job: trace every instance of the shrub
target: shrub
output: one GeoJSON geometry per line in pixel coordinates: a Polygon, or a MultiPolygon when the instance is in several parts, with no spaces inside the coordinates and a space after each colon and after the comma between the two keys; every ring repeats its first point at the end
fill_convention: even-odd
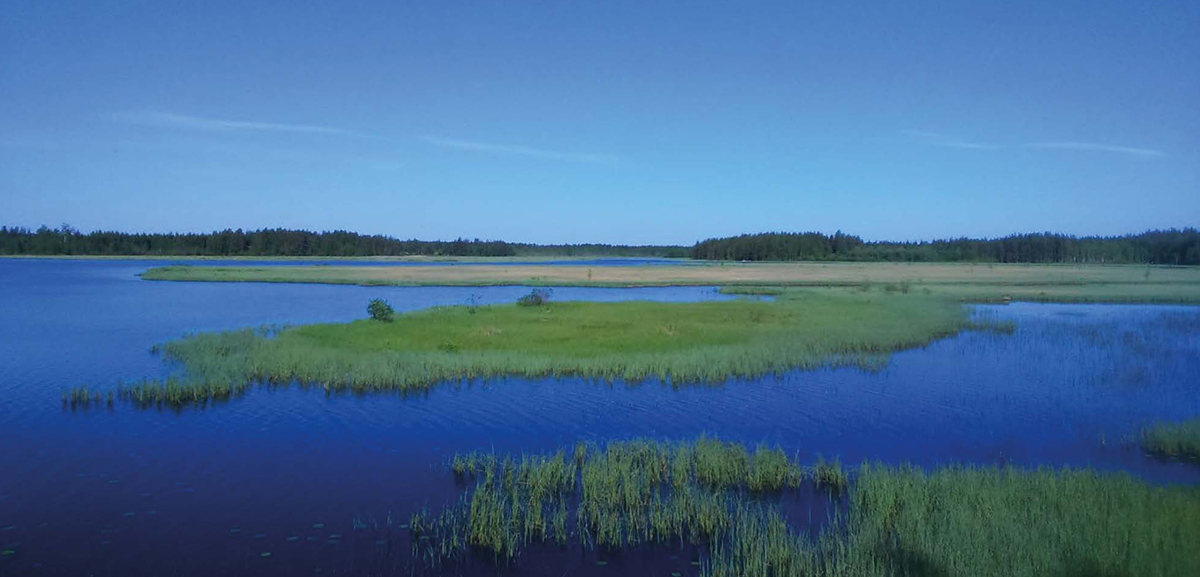
{"type": "Polygon", "coordinates": [[[394,309],[384,300],[376,298],[371,300],[368,305],[367,310],[372,319],[385,322],[392,322],[394,314],[394,309]]]}
{"type": "Polygon", "coordinates": [[[517,300],[517,305],[531,307],[545,305],[549,300],[552,294],[552,289],[548,288],[535,288],[528,294],[521,297],[517,300]]]}

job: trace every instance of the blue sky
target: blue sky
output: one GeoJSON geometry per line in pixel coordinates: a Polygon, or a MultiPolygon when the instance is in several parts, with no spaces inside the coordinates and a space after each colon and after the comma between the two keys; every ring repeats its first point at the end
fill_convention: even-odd
{"type": "Polygon", "coordinates": [[[176,231],[270,227],[343,229],[429,239],[463,236],[537,242],[689,243],[701,238],[767,230],[844,230],[871,239],[922,239],[1050,230],[1078,234],[1114,234],[1200,223],[1200,2],[1015,2],[350,2],[55,2],[10,0],[0,4],[0,222],[11,225],[70,224],[83,230],[176,231]]]}

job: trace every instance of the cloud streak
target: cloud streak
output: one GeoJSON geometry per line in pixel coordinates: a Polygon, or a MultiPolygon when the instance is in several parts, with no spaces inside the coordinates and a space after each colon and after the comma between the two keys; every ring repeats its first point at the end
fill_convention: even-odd
{"type": "Polygon", "coordinates": [[[434,136],[423,136],[424,141],[435,146],[459,150],[492,154],[522,156],[541,159],[598,164],[612,164],[617,162],[617,158],[609,155],[589,153],[568,152],[538,148],[520,145],[500,144],[434,136]]]}
{"type": "Polygon", "coordinates": [[[161,111],[131,111],[110,114],[111,119],[128,124],[161,128],[214,132],[300,133],[368,137],[368,135],[336,127],[302,124],[293,124],[213,118],[186,115],[161,111]]]}
{"type": "Polygon", "coordinates": [[[1153,157],[1165,155],[1162,151],[1135,147],[1085,142],[1035,142],[1020,145],[1025,148],[1050,149],[1082,151],[1108,152],[1126,154],[1142,157],[1153,157]]]}
{"type": "MultiPolygon", "coordinates": [[[[110,120],[130,125],[164,129],[225,134],[266,133],[327,135],[393,141],[389,138],[326,125],[298,124],[204,117],[157,110],[115,112],[106,116],[110,120]]],[[[548,160],[596,164],[613,164],[619,161],[618,157],[602,154],[554,150],[521,145],[504,144],[427,135],[418,138],[423,142],[438,147],[463,151],[497,155],[519,156],[548,160]]],[[[1,141],[0,145],[7,145],[1,141]]]]}
{"type": "Polygon", "coordinates": [[[935,132],[919,130],[902,130],[900,133],[917,140],[927,145],[961,149],[980,150],[1027,149],[1062,150],[1124,154],[1144,158],[1163,156],[1164,152],[1159,150],[1120,145],[1115,145],[1099,143],[1071,141],[1058,141],[1023,143],[1007,146],[966,141],[953,136],[935,132]]]}

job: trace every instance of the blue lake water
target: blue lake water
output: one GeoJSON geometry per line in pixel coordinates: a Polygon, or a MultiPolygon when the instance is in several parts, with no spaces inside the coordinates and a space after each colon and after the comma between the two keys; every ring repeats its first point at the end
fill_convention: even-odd
{"type": "MultiPolygon", "coordinates": [[[[329,396],[296,388],[266,389],[202,410],[62,409],[61,393],[77,383],[109,388],[119,381],[166,374],[150,346],[188,333],[268,324],[343,321],[364,316],[366,300],[382,296],[402,310],[468,302],[510,302],[526,291],[520,287],[450,288],[144,282],[135,276],[156,262],[0,260],[0,551],[0,575],[316,575],[408,574],[406,541],[391,542],[372,527],[390,512],[402,521],[425,504],[437,509],[460,492],[443,463],[455,451],[485,448],[516,452],[546,451],[581,440],[601,441],[642,436],[677,439],[708,433],[739,442],[776,444],[808,461],[820,454],[854,464],[866,459],[926,466],[949,463],[1079,466],[1132,473],[1157,483],[1197,483],[1200,467],[1160,462],[1145,455],[1130,440],[1145,423],[1200,416],[1200,307],[1017,304],[976,307],[976,313],[1015,321],[1014,334],[968,333],[895,355],[882,370],[837,369],[802,372],[674,390],[657,383],[607,385],[573,380],[505,379],[439,387],[424,396],[329,396]]],[[[574,554],[523,562],[516,574],[605,574],[650,567],[695,574],[694,565],[630,556],[600,568],[574,554]]],[[[710,287],[625,289],[556,288],[555,300],[692,300],[725,298],[710,287]]]]}

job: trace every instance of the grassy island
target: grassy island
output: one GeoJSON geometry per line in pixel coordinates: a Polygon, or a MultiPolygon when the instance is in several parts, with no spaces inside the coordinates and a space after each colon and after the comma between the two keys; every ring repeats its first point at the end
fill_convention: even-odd
{"type": "Polygon", "coordinates": [[[340,266],[256,266],[220,267],[175,266],[153,268],[142,274],[142,279],[173,281],[312,283],[376,286],[483,286],[494,285],[618,287],[655,286],[719,285],[733,289],[740,287],[849,287],[871,290],[902,289],[929,293],[968,302],[1016,300],[1067,302],[1121,302],[1200,303],[1200,267],[1124,265],[917,263],[815,263],[719,263],[687,261],[681,264],[646,266],[605,266],[601,267],[488,264],[432,267],[340,266]]]}
{"type": "MultiPolygon", "coordinates": [[[[581,445],[552,454],[511,457],[476,453],[455,456],[450,465],[456,478],[469,485],[459,500],[438,513],[418,512],[409,524],[416,558],[434,567],[467,559],[469,553],[482,553],[500,564],[519,563],[523,551],[548,544],[598,550],[600,556],[652,544],[689,549],[698,555],[701,576],[897,576],[1186,575],[1200,568],[1200,495],[1195,487],[1157,487],[1121,474],[1100,474],[1085,470],[1026,470],[992,467],[947,467],[929,473],[918,469],[865,464],[847,478],[840,466],[822,462],[805,467],[776,448],[761,446],[751,451],[740,445],[703,437],[693,442],[626,441],[599,447],[581,445]],[[826,522],[820,536],[812,539],[781,507],[789,499],[832,499],[840,513],[826,522]]],[[[687,557],[679,559],[680,571],[689,571],[687,557]]]]}
{"type": "MultiPolygon", "coordinates": [[[[876,365],[888,353],[925,344],[973,326],[964,307],[949,300],[921,294],[871,293],[845,289],[794,289],[770,302],[746,299],[697,303],[616,302],[556,302],[534,307],[510,305],[440,307],[396,316],[393,322],[365,320],[339,324],[319,324],[269,330],[247,330],[192,335],[158,347],[162,355],[182,365],[182,377],[121,387],[118,396],[140,403],[186,404],[233,396],[255,383],[319,385],[329,390],[421,391],[439,382],[508,375],[525,377],[576,376],[593,379],[637,381],[657,378],[675,385],[835,364],[876,365]]],[[[66,401],[88,403],[89,393],[73,392],[66,401]]]]}

